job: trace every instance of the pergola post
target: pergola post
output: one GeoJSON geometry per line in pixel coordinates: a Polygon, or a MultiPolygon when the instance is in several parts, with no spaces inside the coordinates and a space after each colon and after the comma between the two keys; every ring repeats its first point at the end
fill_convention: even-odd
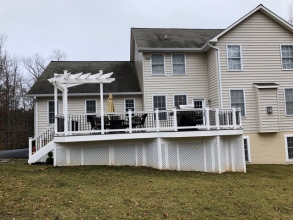
{"type": "Polygon", "coordinates": [[[101,134],[104,134],[104,112],[103,97],[103,83],[100,83],[100,101],[101,105],[100,103],[101,108],[100,112],[101,116],[101,134]]]}
{"type": "Polygon", "coordinates": [[[58,98],[57,93],[58,95],[57,91],[58,93],[56,82],[54,85],[54,110],[55,116],[54,121],[55,125],[54,127],[55,131],[55,135],[58,130],[58,124],[57,117],[56,117],[58,113],[58,98]]]}
{"type": "Polygon", "coordinates": [[[68,97],[67,90],[68,92],[67,85],[68,84],[63,84],[63,108],[64,124],[64,132],[66,136],[68,133],[68,97]]]}

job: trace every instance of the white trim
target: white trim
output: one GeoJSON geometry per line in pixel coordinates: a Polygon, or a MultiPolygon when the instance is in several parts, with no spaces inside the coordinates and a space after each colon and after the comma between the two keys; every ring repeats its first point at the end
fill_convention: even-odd
{"type": "Polygon", "coordinates": [[[151,56],[150,59],[150,63],[151,75],[154,76],[165,76],[166,74],[166,70],[165,66],[166,68],[165,61],[165,54],[163,53],[151,53],[150,56],[151,56]],[[163,55],[164,72],[163,74],[153,74],[152,65],[152,54],[159,55],[163,55]]]}
{"type": "Polygon", "coordinates": [[[97,113],[97,99],[85,99],[85,113],[88,113],[87,110],[87,101],[95,101],[95,106],[96,104],[95,111],[96,112],[89,112],[89,115],[91,113],[97,113]]]}
{"type": "MultiPolygon", "coordinates": [[[[282,50],[282,46],[292,46],[292,50],[293,49],[293,45],[291,44],[280,44],[280,48],[281,62],[281,69],[284,71],[290,71],[291,70],[292,72],[293,69],[284,69],[283,67],[283,63],[282,50]]],[[[293,60],[293,57],[292,58],[293,60]]]]}
{"type": "Polygon", "coordinates": [[[286,97],[285,90],[288,89],[292,89],[293,91],[293,87],[287,87],[283,89],[284,100],[285,114],[285,115],[291,117],[289,116],[293,116],[293,114],[287,114],[286,101],[286,97]]]}
{"type": "MultiPolygon", "coordinates": [[[[247,149],[248,157],[248,161],[245,160],[245,161],[250,163],[251,161],[250,145],[250,141],[249,136],[243,136],[243,148],[244,146],[244,139],[248,140],[247,141],[247,149]]],[[[244,159],[245,157],[245,148],[244,150],[244,159]]]]}
{"type": "Polygon", "coordinates": [[[286,158],[286,162],[293,162],[293,158],[291,159],[289,158],[288,151],[288,147],[287,138],[289,137],[293,137],[293,134],[286,134],[288,135],[284,135],[285,141],[285,148],[286,158]]]}
{"type": "Polygon", "coordinates": [[[242,45],[240,44],[227,44],[226,47],[226,57],[227,67],[227,71],[232,72],[236,72],[243,71],[243,67],[242,56],[242,45]],[[241,67],[240,69],[232,70],[229,69],[229,64],[228,59],[229,61],[228,52],[228,47],[231,46],[239,46],[240,48],[240,59],[241,67]]]}
{"type": "Polygon", "coordinates": [[[293,33],[293,29],[291,25],[283,19],[269,10],[261,4],[251,11],[235,22],[227,28],[222,32],[210,40],[212,42],[217,42],[219,37],[220,37],[229,31],[240,23],[247,18],[253,14],[257,11],[259,11],[259,10],[264,14],[277,23],[282,26],[286,29],[292,33],[293,33]]]}
{"type": "Polygon", "coordinates": [[[244,116],[240,115],[242,116],[240,117],[247,117],[246,110],[246,102],[245,93],[245,89],[243,88],[230,88],[229,91],[229,101],[230,108],[232,108],[231,105],[231,92],[230,91],[233,90],[243,90],[244,105],[244,114],[245,112],[244,116]]]}
{"type": "MultiPolygon", "coordinates": [[[[50,123],[49,120],[49,102],[53,102],[54,106],[53,105],[54,109],[54,119],[56,114],[55,111],[55,106],[54,102],[56,101],[52,100],[47,100],[47,124],[50,125],[55,123],[50,123]]],[[[60,111],[59,100],[57,102],[58,111],[57,113],[58,115],[60,111]]]]}
{"type": "Polygon", "coordinates": [[[186,96],[186,105],[188,105],[188,94],[173,94],[173,107],[177,107],[175,105],[175,96],[186,96]]]}
{"type": "Polygon", "coordinates": [[[171,63],[172,71],[172,75],[180,76],[181,75],[187,75],[186,66],[186,54],[184,53],[171,53],[171,63]],[[184,57],[184,73],[174,74],[173,69],[173,55],[183,55],[184,57]]]}
{"type": "Polygon", "coordinates": [[[136,107],[135,103],[136,105],[135,100],[135,98],[124,98],[124,111],[127,112],[128,110],[126,108],[126,100],[133,100],[134,106],[134,110],[132,111],[135,111],[136,107]]]}
{"type": "Polygon", "coordinates": [[[32,100],[34,101],[34,135],[35,137],[38,133],[38,129],[39,131],[38,126],[38,121],[39,123],[38,115],[39,117],[38,110],[39,110],[38,107],[38,100],[36,99],[32,100]]]}
{"type": "MultiPolygon", "coordinates": [[[[153,94],[152,97],[152,110],[156,110],[154,108],[154,99],[153,101],[154,96],[165,96],[165,101],[166,105],[165,110],[167,110],[167,105],[168,107],[167,102],[167,95],[163,94],[153,94]]],[[[160,120],[160,119],[157,121],[164,121],[168,120],[168,115],[166,112],[166,120],[160,120]]]]}

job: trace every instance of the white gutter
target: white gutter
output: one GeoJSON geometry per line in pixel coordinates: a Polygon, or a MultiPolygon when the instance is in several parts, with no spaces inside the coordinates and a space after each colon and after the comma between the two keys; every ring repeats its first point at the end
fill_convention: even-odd
{"type": "MultiPolygon", "coordinates": [[[[117,92],[112,92],[112,95],[118,96],[127,95],[142,95],[142,92],[119,92],[121,93],[117,92]]],[[[100,93],[68,93],[68,96],[96,96],[100,95],[100,93]]],[[[27,94],[26,97],[50,97],[54,96],[54,93],[50,94],[27,94]]],[[[102,93],[105,95],[109,95],[111,93],[102,93]]],[[[62,96],[62,94],[58,94],[58,96],[62,96]]]]}
{"type": "Polygon", "coordinates": [[[208,45],[212,48],[216,50],[217,50],[217,55],[218,71],[218,80],[219,78],[218,83],[219,87],[220,99],[220,108],[223,109],[223,105],[222,90],[222,85],[221,72],[220,57],[220,52],[219,48],[214,46],[209,43],[209,42],[208,40],[208,45]]]}

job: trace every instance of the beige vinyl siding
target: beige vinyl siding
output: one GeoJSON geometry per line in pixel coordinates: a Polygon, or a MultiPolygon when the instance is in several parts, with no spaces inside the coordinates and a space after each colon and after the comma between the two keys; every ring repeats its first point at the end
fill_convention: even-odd
{"type": "MultiPolygon", "coordinates": [[[[173,94],[188,94],[188,104],[192,104],[192,99],[208,98],[208,83],[207,70],[206,53],[185,53],[186,63],[186,74],[178,75],[172,75],[172,70],[171,53],[165,53],[165,75],[151,75],[151,60],[144,60],[144,87],[145,92],[144,96],[145,106],[145,110],[152,110],[152,95],[166,95],[167,109],[173,109],[173,94]]],[[[146,55],[151,55],[149,54],[143,54],[146,55]]]]}
{"type": "MultiPolygon", "coordinates": [[[[95,96],[75,97],[70,97],[69,95],[68,100],[68,114],[85,114],[86,112],[85,105],[85,100],[97,100],[97,112],[100,112],[100,100],[99,96],[95,96]]],[[[48,127],[48,101],[52,101],[54,100],[53,96],[52,98],[38,98],[38,131],[40,132],[48,127]]],[[[124,99],[128,98],[132,98],[135,99],[135,110],[138,111],[142,111],[142,97],[139,95],[119,95],[114,96],[114,100],[115,112],[124,112],[124,99]]],[[[61,113],[63,112],[62,99],[61,97],[58,97],[59,105],[59,112],[61,113]]],[[[104,95],[104,112],[107,113],[107,102],[108,96],[104,95]]]]}
{"type": "Polygon", "coordinates": [[[217,53],[214,49],[210,49],[207,54],[207,64],[208,82],[208,86],[209,98],[211,102],[211,106],[208,107],[214,108],[216,107],[218,108],[220,104],[219,103],[219,95],[218,78],[218,74],[217,57],[217,53]]]}
{"type": "Polygon", "coordinates": [[[260,103],[259,104],[259,113],[258,117],[260,118],[260,122],[259,131],[263,133],[264,132],[278,132],[280,131],[279,126],[279,113],[278,104],[277,89],[260,89],[258,90],[260,103]],[[268,114],[267,111],[267,107],[270,106],[273,108],[273,113],[268,114]]]}
{"type": "Polygon", "coordinates": [[[284,96],[284,92],[282,88],[289,87],[293,87],[293,71],[282,71],[280,47],[281,44],[293,44],[293,35],[285,29],[260,12],[256,12],[231,30],[221,37],[216,45],[220,49],[221,55],[222,82],[223,94],[223,100],[224,108],[229,108],[229,88],[237,89],[238,88],[245,89],[246,107],[246,117],[242,117],[242,121],[245,133],[258,132],[259,128],[257,121],[256,102],[253,83],[276,83],[280,85],[278,92],[279,102],[279,107],[281,130],[286,131],[293,129],[293,117],[285,116],[284,96]],[[241,45],[242,51],[242,57],[243,71],[227,71],[227,61],[226,46],[228,45],[241,45]]]}

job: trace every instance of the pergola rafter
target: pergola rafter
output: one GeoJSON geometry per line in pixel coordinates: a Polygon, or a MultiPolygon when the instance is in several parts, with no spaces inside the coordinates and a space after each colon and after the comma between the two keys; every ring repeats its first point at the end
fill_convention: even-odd
{"type": "MultiPolygon", "coordinates": [[[[58,100],[57,92],[58,88],[62,93],[63,106],[64,124],[64,132],[66,136],[68,132],[68,122],[67,118],[68,114],[68,88],[73,87],[78,85],[87,84],[100,83],[100,93],[101,119],[101,123],[104,124],[104,119],[103,114],[104,116],[103,105],[103,83],[111,83],[116,80],[114,79],[116,78],[109,78],[112,76],[113,72],[108,73],[104,74],[102,70],[99,70],[99,73],[94,74],[88,73],[83,74],[82,72],[74,74],[72,74],[66,70],[65,69],[63,74],[54,73],[54,77],[47,80],[54,86],[54,92],[55,126],[55,132],[57,132],[57,119],[56,114],[57,116],[58,106],[57,104],[58,100]]],[[[103,129],[103,125],[102,128],[102,133],[104,133],[103,129]]]]}

